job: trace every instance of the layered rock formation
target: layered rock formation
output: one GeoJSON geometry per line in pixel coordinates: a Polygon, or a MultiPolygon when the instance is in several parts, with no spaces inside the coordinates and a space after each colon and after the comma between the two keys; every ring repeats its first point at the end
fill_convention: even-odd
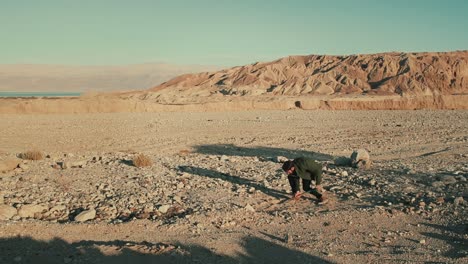
{"type": "Polygon", "coordinates": [[[336,56],[317,55],[285,57],[275,61],[259,63],[227,69],[215,72],[183,75],[152,88],[150,92],[164,95],[207,96],[219,94],[224,95],[287,95],[291,96],[308,95],[387,95],[417,96],[428,95],[434,96],[464,94],[468,93],[468,50],[442,53],[387,53],[364,55],[336,56]]]}

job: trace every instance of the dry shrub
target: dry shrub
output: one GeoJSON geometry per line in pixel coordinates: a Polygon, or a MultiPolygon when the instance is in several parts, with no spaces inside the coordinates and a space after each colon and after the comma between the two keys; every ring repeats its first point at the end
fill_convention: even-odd
{"type": "Polygon", "coordinates": [[[151,166],[153,163],[151,159],[143,154],[140,154],[134,158],[133,161],[132,160],[134,166],[139,167],[144,167],[151,166]]]}
{"type": "Polygon", "coordinates": [[[180,156],[185,156],[191,153],[191,151],[186,149],[182,149],[184,150],[180,150],[179,153],[180,156]]]}
{"type": "Polygon", "coordinates": [[[31,160],[40,160],[44,159],[44,155],[41,151],[35,150],[31,150],[24,153],[22,153],[18,156],[22,159],[31,160]]]}

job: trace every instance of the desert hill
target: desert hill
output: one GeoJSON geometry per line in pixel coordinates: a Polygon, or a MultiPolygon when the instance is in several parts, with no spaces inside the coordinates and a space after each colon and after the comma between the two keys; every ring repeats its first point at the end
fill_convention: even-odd
{"type": "Polygon", "coordinates": [[[167,96],[171,94],[177,95],[181,94],[199,96],[206,96],[219,94],[226,95],[287,95],[291,96],[314,95],[388,95],[414,96],[425,95],[452,95],[468,93],[468,51],[454,51],[456,52],[420,53],[384,53],[363,55],[335,56],[322,55],[292,56],[283,58],[270,62],[261,62],[214,72],[182,75],[155,87],[150,91],[167,96]]]}
{"type": "MultiPolygon", "coordinates": [[[[286,57],[275,61],[258,63],[211,72],[181,75],[148,90],[121,91],[108,93],[88,93],[79,98],[63,99],[40,98],[36,99],[24,98],[0,99],[0,113],[78,113],[101,112],[153,112],[176,111],[211,111],[266,110],[283,110],[299,108],[305,110],[388,110],[441,109],[468,109],[468,51],[458,51],[439,53],[387,53],[364,55],[336,56],[311,55],[286,57]]],[[[123,80],[127,73],[123,73],[115,81],[123,80]]]]}

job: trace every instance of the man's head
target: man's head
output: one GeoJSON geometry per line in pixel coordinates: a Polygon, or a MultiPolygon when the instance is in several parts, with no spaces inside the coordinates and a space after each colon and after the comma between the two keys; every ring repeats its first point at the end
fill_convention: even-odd
{"type": "Polygon", "coordinates": [[[282,169],[289,175],[293,174],[295,169],[294,164],[292,160],[287,160],[289,161],[284,162],[282,166],[282,169]]]}

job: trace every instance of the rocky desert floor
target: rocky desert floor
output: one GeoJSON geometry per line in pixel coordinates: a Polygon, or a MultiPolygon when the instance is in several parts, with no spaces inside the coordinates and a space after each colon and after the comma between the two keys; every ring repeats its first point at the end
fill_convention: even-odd
{"type": "Polygon", "coordinates": [[[468,171],[468,111],[292,111],[252,111],[189,113],[144,113],[17,115],[0,115],[0,160],[11,159],[28,150],[42,151],[46,157],[38,161],[20,160],[17,169],[0,173],[0,248],[0,263],[468,263],[467,183],[468,171]],[[298,201],[291,200],[287,177],[281,170],[281,159],[299,156],[312,157],[324,164],[324,187],[331,202],[319,206],[311,195],[298,201]],[[337,165],[338,157],[349,157],[356,149],[367,149],[373,162],[370,170],[337,165]],[[152,166],[138,168],[131,162],[138,154],[144,154],[154,162],[152,166]]]}

